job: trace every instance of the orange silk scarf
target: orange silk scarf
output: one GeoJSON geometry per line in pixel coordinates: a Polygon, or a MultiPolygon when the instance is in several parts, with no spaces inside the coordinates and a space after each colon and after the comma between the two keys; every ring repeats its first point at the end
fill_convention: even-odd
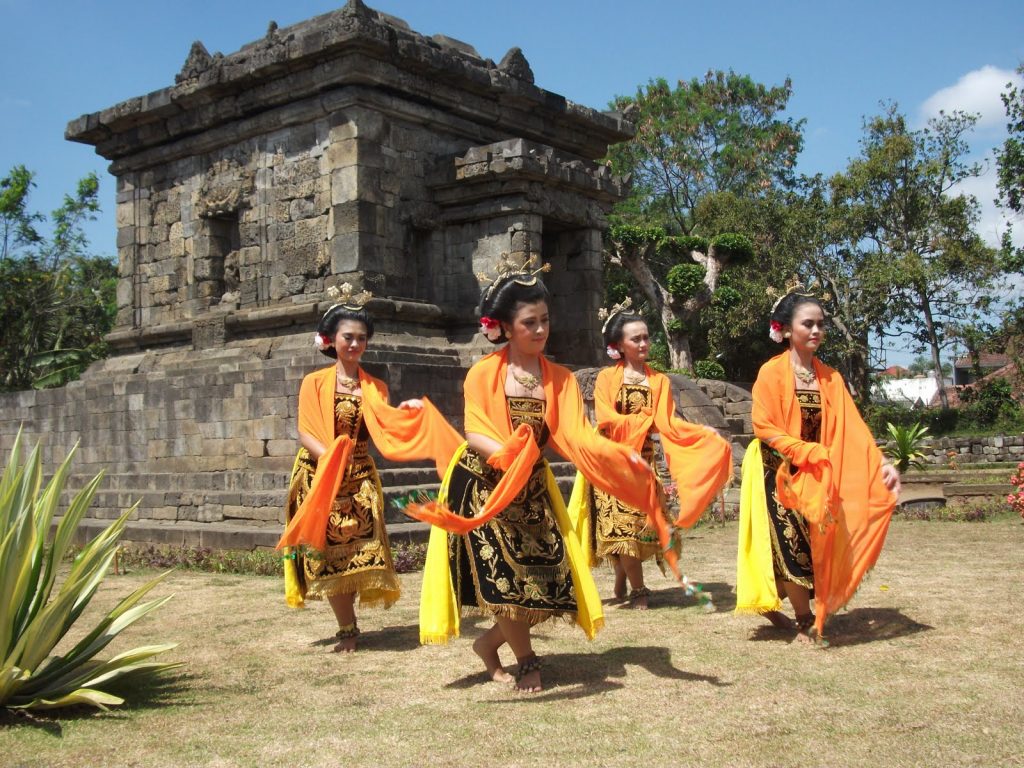
{"type": "Polygon", "coordinates": [[[808,442],[801,440],[801,411],[795,395],[795,384],[790,352],[786,351],[763,364],[753,388],[753,424],[756,437],[786,458],[777,475],[777,490],[781,504],[802,514],[810,523],[817,629],[821,633],[826,617],[842,608],[854,594],[863,576],[875,564],[882,548],[897,497],[885,487],[881,474],[882,456],[838,372],[815,359],[814,366],[821,393],[822,416],[820,442],[808,442]],[[794,479],[789,465],[796,465],[800,471],[794,479]]]}
{"type": "Polygon", "coordinates": [[[635,414],[620,414],[615,407],[623,381],[624,363],[602,369],[595,382],[595,413],[598,426],[613,441],[624,444],[639,452],[648,433],[654,428],[659,432],[670,475],[677,486],[680,511],[675,526],[690,527],[694,525],[721,489],[732,477],[732,453],[730,444],[711,429],[687,422],[676,416],[670,379],[645,365],[653,406],[635,414]]]}
{"type": "MultiPolygon", "coordinates": [[[[328,448],[319,459],[310,491],[277,544],[277,548],[305,545],[322,552],[326,545],[326,529],[332,503],[337,494],[348,466],[354,442],[346,435],[335,437],[335,399],[336,365],[310,373],[303,379],[299,396],[298,430],[314,438],[328,448]]],[[[463,439],[425,396],[422,409],[402,409],[389,406],[387,386],[360,368],[358,373],[362,402],[362,418],[377,450],[387,459],[395,461],[433,460],[440,478],[463,439]]]]}
{"type": "MultiPolygon", "coordinates": [[[[505,386],[508,367],[508,352],[506,348],[483,358],[470,369],[464,384],[466,433],[481,434],[503,445],[488,460],[488,464],[504,473],[477,516],[466,518],[435,502],[407,505],[406,514],[456,534],[464,534],[484,524],[508,506],[525,485],[541,453],[530,427],[524,424],[513,431],[506,403],[505,386]]],[[[579,471],[597,487],[646,512],[651,519],[660,518],[657,485],[652,474],[645,468],[631,463],[632,448],[603,438],[591,429],[587,421],[580,391],[575,378],[568,369],[550,362],[542,356],[540,362],[546,405],[545,419],[551,444],[558,453],[575,464],[579,471]]],[[[668,534],[666,530],[663,546],[667,546],[668,534]]]]}

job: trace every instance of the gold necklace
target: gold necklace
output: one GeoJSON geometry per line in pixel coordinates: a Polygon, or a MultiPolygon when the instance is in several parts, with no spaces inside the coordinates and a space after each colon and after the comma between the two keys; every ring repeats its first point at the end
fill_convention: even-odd
{"type": "Polygon", "coordinates": [[[514,371],[511,371],[513,379],[522,387],[526,390],[531,392],[541,385],[541,380],[536,376],[529,373],[525,373],[521,375],[517,375],[514,371]]]}
{"type": "Polygon", "coordinates": [[[794,373],[799,382],[800,382],[807,386],[812,385],[816,379],[816,372],[812,369],[807,369],[794,365],[793,367],[794,373]]]}
{"type": "Polygon", "coordinates": [[[336,377],[337,383],[340,387],[350,390],[356,390],[359,386],[359,382],[358,377],[353,378],[342,375],[342,370],[338,368],[336,377]]]}
{"type": "Polygon", "coordinates": [[[646,373],[644,372],[638,373],[628,369],[624,371],[624,384],[633,385],[643,382],[646,377],[646,373]]]}

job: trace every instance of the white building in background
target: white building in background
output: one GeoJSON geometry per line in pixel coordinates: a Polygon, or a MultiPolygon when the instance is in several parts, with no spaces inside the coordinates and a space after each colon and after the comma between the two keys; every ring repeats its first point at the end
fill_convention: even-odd
{"type": "MultiPolygon", "coordinates": [[[[938,387],[935,377],[931,374],[902,378],[881,378],[872,386],[872,397],[875,402],[885,402],[902,405],[913,408],[927,407],[938,400],[938,387]]],[[[951,380],[943,379],[944,386],[951,386],[951,380]]]]}

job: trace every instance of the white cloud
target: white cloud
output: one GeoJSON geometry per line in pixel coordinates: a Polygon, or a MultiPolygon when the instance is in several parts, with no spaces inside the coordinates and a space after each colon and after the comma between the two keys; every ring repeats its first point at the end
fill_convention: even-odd
{"type": "Polygon", "coordinates": [[[999,95],[1005,91],[1007,83],[1012,82],[1019,88],[1024,86],[1024,77],[1011,70],[1001,69],[989,64],[962,76],[955,84],[939,90],[926,99],[921,107],[922,122],[937,116],[941,110],[948,114],[956,110],[980,114],[977,128],[1002,128],[1006,121],[1005,110],[999,95]]]}
{"type": "Polygon", "coordinates": [[[13,97],[3,96],[0,100],[0,107],[9,108],[27,108],[32,106],[32,102],[26,99],[13,97]]]}
{"type": "Polygon", "coordinates": [[[995,166],[993,160],[985,169],[980,176],[967,178],[951,190],[951,194],[964,194],[973,195],[979,203],[980,217],[975,230],[988,245],[995,247],[1000,245],[1002,234],[1010,223],[1014,225],[1013,239],[1016,245],[1024,247],[1024,220],[1006,209],[998,206],[994,202],[998,195],[995,166]]]}

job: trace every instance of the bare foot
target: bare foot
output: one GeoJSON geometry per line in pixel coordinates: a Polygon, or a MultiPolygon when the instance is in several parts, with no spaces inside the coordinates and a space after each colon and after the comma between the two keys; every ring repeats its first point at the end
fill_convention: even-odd
{"type": "Polygon", "coordinates": [[[356,637],[350,637],[348,638],[342,639],[333,647],[333,652],[338,653],[354,653],[356,650],[356,637]]]}
{"type": "Polygon", "coordinates": [[[352,653],[356,651],[356,641],[360,632],[354,620],[351,624],[344,625],[340,627],[335,636],[338,641],[334,647],[332,652],[339,653],[352,653]]]}
{"type": "Polygon", "coordinates": [[[539,668],[522,676],[516,683],[515,688],[518,692],[527,693],[537,693],[543,690],[539,668]]]}
{"type": "Polygon", "coordinates": [[[541,662],[534,652],[520,661],[517,673],[515,677],[515,688],[518,692],[527,693],[535,693],[543,691],[540,672],[541,662]]]}
{"type": "Polygon", "coordinates": [[[484,641],[486,637],[482,636],[476,639],[472,646],[473,650],[484,663],[488,675],[492,681],[504,683],[512,682],[515,678],[505,670],[501,664],[497,650],[489,647],[484,641]]]}
{"type": "Polygon", "coordinates": [[[770,611],[763,614],[763,616],[767,619],[777,628],[791,631],[797,628],[796,626],[790,618],[780,611],[770,611]]]}
{"type": "Polygon", "coordinates": [[[813,614],[808,614],[804,616],[797,616],[795,626],[797,633],[792,642],[796,644],[810,645],[814,645],[814,640],[811,633],[814,632],[814,618],[813,614]]]}
{"type": "Polygon", "coordinates": [[[645,587],[630,590],[628,607],[633,610],[644,611],[648,609],[648,597],[651,591],[645,587]]]}

